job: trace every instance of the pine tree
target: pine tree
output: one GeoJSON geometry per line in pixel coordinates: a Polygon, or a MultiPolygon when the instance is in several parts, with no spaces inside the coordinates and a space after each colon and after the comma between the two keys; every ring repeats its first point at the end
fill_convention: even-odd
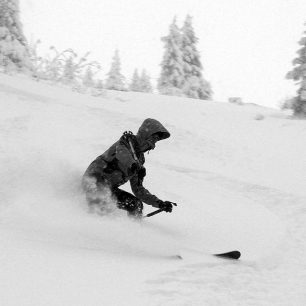
{"type": "Polygon", "coordinates": [[[200,99],[210,99],[212,94],[211,87],[209,83],[203,78],[202,73],[203,68],[200,59],[200,55],[197,50],[196,46],[198,39],[195,35],[194,30],[192,24],[192,17],[187,14],[184,24],[182,28],[182,41],[181,45],[183,61],[184,77],[184,81],[183,90],[184,94],[188,97],[200,99]]]}
{"type": "Polygon", "coordinates": [[[142,92],[151,93],[153,90],[151,83],[151,80],[149,74],[148,76],[145,69],[143,69],[142,72],[139,82],[140,87],[140,91],[142,92]]]}
{"type": "Polygon", "coordinates": [[[73,56],[70,56],[65,62],[63,70],[62,81],[65,84],[73,84],[76,79],[75,70],[75,65],[73,60],[73,56]]]}
{"type": "Polygon", "coordinates": [[[103,81],[100,79],[99,79],[95,82],[95,86],[94,87],[99,90],[103,90],[104,88],[103,81]]]}
{"type": "Polygon", "coordinates": [[[107,80],[105,85],[106,89],[122,91],[125,91],[125,79],[123,75],[121,73],[121,64],[118,50],[116,50],[113,59],[109,73],[107,74],[108,76],[107,80]]]}
{"type": "MultiPolygon", "coordinates": [[[[304,34],[298,44],[302,46],[297,52],[298,56],[292,62],[294,67],[293,70],[287,73],[287,78],[296,81],[299,86],[297,93],[298,95],[295,97],[292,105],[295,115],[301,115],[306,116],[306,30],[302,33],[304,34]]],[[[306,26],[306,21],[304,25],[306,26]]]]}
{"type": "Polygon", "coordinates": [[[141,91],[140,84],[140,78],[138,72],[137,68],[136,70],[135,68],[133,75],[131,83],[128,90],[137,92],[141,91]]]}
{"type": "Polygon", "coordinates": [[[161,65],[161,73],[160,77],[158,81],[158,89],[161,94],[176,95],[182,95],[182,87],[184,83],[184,75],[183,62],[181,48],[181,34],[179,29],[176,24],[176,20],[175,17],[170,27],[168,36],[162,38],[164,45],[165,50],[163,58],[161,65]]]}
{"type": "Polygon", "coordinates": [[[19,0],[0,0],[0,66],[4,66],[6,70],[8,67],[25,68],[29,68],[31,67],[29,50],[26,39],[23,33],[21,23],[19,19],[19,0]]]}
{"type": "Polygon", "coordinates": [[[94,76],[93,72],[91,68],[91,66],[87,66],[87,68],[84,74],[83,79],[82,81],[84,86],[89,87],[94,87],[95,85],[94,79],[93,76],[94,76]]]}

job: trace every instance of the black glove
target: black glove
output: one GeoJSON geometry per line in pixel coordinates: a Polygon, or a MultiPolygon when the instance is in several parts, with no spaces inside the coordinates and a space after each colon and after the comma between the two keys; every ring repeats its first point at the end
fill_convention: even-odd
{"type": "Polygon", "coordinates": [[[160,201],[159,204],[159,208],[165,211],[166,212],[171,213],[173,208],[173,205],[177,206],[176,205],[176,204],[172,202],[168,201],[160,201]]]}

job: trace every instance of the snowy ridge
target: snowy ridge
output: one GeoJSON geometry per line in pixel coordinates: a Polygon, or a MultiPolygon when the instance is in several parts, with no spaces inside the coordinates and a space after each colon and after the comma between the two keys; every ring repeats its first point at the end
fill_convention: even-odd
{"type": "Polygon", "coordinates": [[[291,120],[278,111],[253,105],[236,105],[138,93],[107,92],[104,97],[96,98],[71,92],[67,89],[32,81],[25,78],[0,75],[0,164],[1,170],[0,209],[0,299],[4,305],[225,305],[304,305],[306,301],[304,286],[306,279],[305,241],[306,237],[305,183],[306,163],[306,144],[298,139],[305,139],[306,123],[300,120],[291,120]],[[88,164],[106,149],[126,130],[136,131],[146,117],[158,118],[171,131],[171,138],[158,144],[156,149],[146,156],[147,175],[144,186],[162,199],[174,201],[179,204],[172,214],[160,214],[140,223],[127,220],[122,211],[107,219],[87,213],[86,205],[80,189],[80,178],[88,164]],[[238,248],[242,253],[240,262],[229,262],[207,255],[238,248]],[[170,256],[178,253],[183,255],[184,261],[172,260],[170,256]]]}

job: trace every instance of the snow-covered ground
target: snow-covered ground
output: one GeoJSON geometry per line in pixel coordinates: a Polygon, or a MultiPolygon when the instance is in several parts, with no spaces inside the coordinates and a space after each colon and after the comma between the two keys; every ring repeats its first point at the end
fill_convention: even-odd
{"type": "MultiPolygon", "coordinates": [[[[32,81],[26,78],[0,75],[0,304],[5,306],[92,305],[210,305],[299,306],[306,305],[306,141],[306,121],[289,119],[282,112],[253,105],[236,105],[138,93],[107,92],[103,98],[74,93],[70,90],[32,81]],[[121,211],[108,218],[89,214],[80,188],[80,179],[88,164],[105,150],[126,130],[136,131],[144,119],[149,117],[160,120],[171,132],[171,138],[157,144],[157,148],[146,156],[147,175],[144,185],[161,199],[173,201],[179,204],[172,214],[159,214],[140,223],[128,220],[121,211]],[[241,260],[234,262],[216,258],[208,254],[238,248],[242,253],[241,260]],[[179,260],[170,257],[180,253],[185,259],[179,260]]],[[[146,205],[146,212],[153,211],[146,205]]]]}

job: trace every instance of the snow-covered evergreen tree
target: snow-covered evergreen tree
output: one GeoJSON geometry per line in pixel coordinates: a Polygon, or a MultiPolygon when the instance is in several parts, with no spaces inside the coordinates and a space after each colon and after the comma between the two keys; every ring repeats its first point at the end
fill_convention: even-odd
{"type": "Polygon", "coordinates": [[[174,19],[170,27],[168,36],[161,38],[164,43],[164,47],[165,49],[163,59],[161,65],[161,72],[160,77],[158,81],[158,89],[161,94],[176,95],[182,95],[182,87],[184,83],[184,74],[183,61],[181,47],[181,34],[179,29],[176,23],[176,19],[174,19]]]}
{"type": "Polygon", "coordinates": [[[103,90],[104,88],[103,81],[100,79],[99,79],[95,82],[95,86],[94,87],[99,90],[103,90]]]}
{"type": "Polygon", "coordinates": [[[132,80],[129,86],[129,90],[132,91],[139,92],[141,91],[140,84],[140,78],[138,73],[138,69],[135,69],[133,75],[132,80]]]}
{"type": "MultiPolygon", "coordinates": [[[[306,116],[306,30],[302,33],[304,34],[299,42],[301,48],[297,51],[298,57],[295,58],[292,63],[293,63],[294,67],[292,71],[288,72],[287,77],[288,78],[298,82],[297,83],[299,86],[297,93],[298,94],[294,99],[292,105],[295,115],[301,115],[306,116]]],[[[306,27],[306,21],[305,24],[306,27]]]]}
{"type": "Polygon", "coordinates": [[[94,87],[95,85],[94,79],[93,76],[94,76],[93,72],[91,68],[91,66],[87,66],[87,68],[84,74],[83,79],[82,81],[84,86],[89,87],[94,87]]]}
{"type": "Polygon", "coordinates": [[[145,69],[143,69],[142,72],[140,79],[139,78],[140,91],[143,92],[151,93],[153,90],[150,77],[147,73],[145,69]]]}
{"type": "Polygon", "coordinates": [[[181,47],[183,60],[184,78],[183,90],[184,94],[188,97],[200,99],[211,99],[212,92],[210,84],[203,78],[202,73],[203,68],[200,59],[200,55],[196,47],[198,39],[195,35],[194,30],[192,24],[192,17],[187,14],[184,24],[182,28],[182,32],[181,47]]]}
{"type": "Polygon", "coordinates": [[[65,62],[63,70],[62,81],[65,84],[70,84],[74,83],[75,79],[76,79],[75,70],[76,70],[75,67],[73,59],[73,56],[70,56],[65,62]]]}
{"type": "Polygon", "coordinates": [[[108,77],[106,80],[105,87],[107,89],[114,90],[125,91],[125,79],[123,75],[121,73],[121,64],[118,50],[116,50],[113,59],[110,70],[108,74],[107,73],[108,77]]]}
{"type": "Polygon", "coordinates": [[[3,66],[5,70],[17,68],[19,69],[31,67],[29,50],[28,49],[27,42],[22,30],[22,26],[19,17],[19,0],[0,0],[0,66],[3,66]]]}
{"type": "Polygon", "coordinates": [[[147,74],[145,69],[143,69],[141,74],[140,77],[137,69],[135,69],[133,75],[132,81],[129,88],[130,91],[142,92],[146,92],[148,93],[153,91],[151,83],[150,76],[148,75],[147,74]]]}

